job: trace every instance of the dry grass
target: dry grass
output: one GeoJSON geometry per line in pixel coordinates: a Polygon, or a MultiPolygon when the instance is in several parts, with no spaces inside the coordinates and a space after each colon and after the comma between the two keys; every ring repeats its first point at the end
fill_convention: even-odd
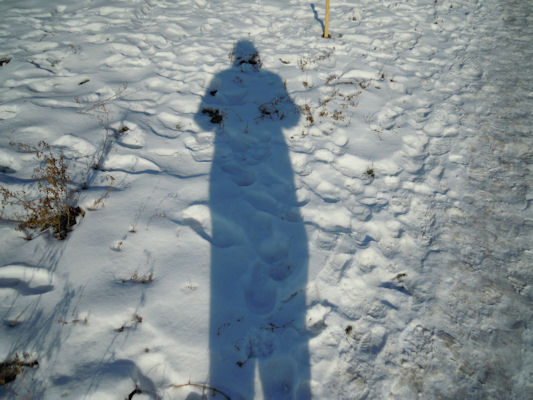
{"type": "Polygon", "coordinates": [[[122,279],[121,282],[124,283],[134,283],[145,284],[153,282],[154,278],[153,274],[149,273],[144,275],[138,275],[137,273],[133,273],[128,279],[122,279]]]}
{"type": "Polygon", "coordinates": [[[106,191],[102,196],[97,199],[95,199],[91,205],[87,207],[89,211],[93,211],[102,208],[104,205],[104,200],[109,197],[110,192],[114,189],[113,185],[115,181],[114,177],[108,174],[105,178],[107,185],[106,191]]]}
{"type": "Polygon", "coordinates": [[[309,126],[313,125],[315,121],[314,120],[313,114],[310,106],[308,105],[310,104],[306,104],[302,106],[300,106],[300,110],[301,112],[304,116],[306,121],[306,125],[309,126]]]}
{"type": "Polygon", "coordinates": [[[127,330],[135,328],[138,324],[142,323],[143,319],[141,315],[135,314],[132,319],[132,320],[125,323],[120,327],[114,330],[117,332],[124,332],[122,331],[127,330]]]}
{"type": "Polygon", "coordinates": [[[63,155],[56,156],[47,142],[41,141],[36,147],[19,143],[9,143],[24,152],[33,153],[41,165],[34,170],[33,179],[37,180],[37,189],[39,194],[38,198],[30,198],[26,190],[12,191],[4,187],[0,188],[2,213],[6,206],[21,206],[24,213],[15,215],[15,219],[19,222],[18,229],[25,232],[27,238],[31,240],[31,232],[36,230],[41,231],[51,229],[57,239],[64,239],[70,229],[76,222],[76,217],[84,212],[81,209],[72,205],[72,194],[69,189],[70,179],[67,173],[67,167],[63,155]]]}
{"type": "Polygon", "coordinates": [[[39,365],[38,361],[36,359],[32,359],[29,354],[25,353],[22,358],[17,354],[15,354],[15,357],[11,360],[0,363],[0,386],[5,385],[15,380],[17,376],[22,374],[24,367],[32,368],[39,365]]]}

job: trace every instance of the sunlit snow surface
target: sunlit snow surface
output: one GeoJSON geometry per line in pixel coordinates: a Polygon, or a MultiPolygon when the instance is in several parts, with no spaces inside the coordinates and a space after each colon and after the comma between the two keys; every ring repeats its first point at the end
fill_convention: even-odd
{"type": "Polygon", "coordinates": [[[264,399],[533,399],[533,255],[532,174],[533,44],[533,11],[529,1],[485,0],[331,1],[330,39],[321,39],[324,2],[288,1],[129,0],[60,2],[0,0],[0,184],[11,189],[35,190],[33,157],[10,146],[9,141],[36,144],[43,139],[65,155],[75,188],[88,187],[77,195],[86,215],[63,242],[46,232],[27,242],[11,220],[14,209],[5,208],[0,233],[0,362],[27,353],[40,363],[0,389],[0,398],[71,399],[196,399],[207,398],[264,399]],[[256,64],[246,64],[228,80],[216,81],[234,64],[233,45],[244,40],[254,44],[262,62],[261,73],[268,78],[258,88],[256,64]],[[228,191],[218,184],[221,198],[235,198],[227,208],[213,206],[214,157],[227,175],[228,191]],[[241,267],[227,275],[228,305],[212,285],[212,265],[241,267]],[[207,95],[222,88],[215,103],[223,115],[222,123],[199,122],[207,95]],[[209,368],[227,361],[223,384],[211,376],[209,368]],[[288,152],[292,171],[277,163],[278,151],[288,152]],[[215,146],[232,142],[228,153],[216,153],[215,146]],[[291,321],[286,310],[303,310],[291,321]],[[227,346],[213,345],[213,334],[227,346]],[[258,106],[261,97],[275,97],[258,106]]]}

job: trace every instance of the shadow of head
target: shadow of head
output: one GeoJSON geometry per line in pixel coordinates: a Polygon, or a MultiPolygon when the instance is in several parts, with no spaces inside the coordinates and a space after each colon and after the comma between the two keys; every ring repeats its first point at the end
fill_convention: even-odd
{"type": "Polygon", "coordinates": [[[238,67],[242,69],[248,69],[258,71],[260,70],[262,65],[259,53],[255,47],[253,43],[247,40],[242,40],[236,43],[232,51],[231,56],[233,63],[233,67],[238,67]]]}

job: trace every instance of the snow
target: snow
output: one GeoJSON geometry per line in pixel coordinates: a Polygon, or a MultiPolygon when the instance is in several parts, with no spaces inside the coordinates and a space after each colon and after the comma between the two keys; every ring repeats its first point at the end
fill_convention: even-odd
{"type": "Polygon", "coordinates": [[[44,231],[28,242],[16,228],[12,207],[3,210],[0,232],[0,362],[27,353],[40,363],[0,389],[0,398],[77,399],[312,399],[525,399],[533,397],[533,295],[532,134],[532,13],[529,3],[498,0],[331,1],[330,39],[322,38],[324,3],[295,0],[181,0],[81,0],[74,3],[0,0],[0,61],[0,98],[0,186],[37,193],[32,174],[37,165],[34,157],[9,145],[10,141],[35,145],[43,139],[65,156],[78,204],[87,211],[63,242],[44,231]]]}

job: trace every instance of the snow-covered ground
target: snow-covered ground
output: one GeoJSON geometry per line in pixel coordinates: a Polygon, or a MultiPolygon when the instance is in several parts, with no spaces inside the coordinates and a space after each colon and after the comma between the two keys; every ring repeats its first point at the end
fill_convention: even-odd
{"type": "Polygon", "coordinates": [[[0,398],[46,399],[298,399],[533,399],[533,220],[532,209],[533,9],[530,1],[488,0],[331,1],[330,39],[321,38],[324,21],[324,1],[283,0],[81,0],[76,2],[0,0],[0,182],[5,188],[34,190],[35,158],[10,146],[9,141],[36,144],[43,139],[65,155],[79,203],[87,212],[63,242],[46,232],[27,242],[5,208],[0,229],[0,362],[25,353],[40,363],[0,389],[0,398]]]}

